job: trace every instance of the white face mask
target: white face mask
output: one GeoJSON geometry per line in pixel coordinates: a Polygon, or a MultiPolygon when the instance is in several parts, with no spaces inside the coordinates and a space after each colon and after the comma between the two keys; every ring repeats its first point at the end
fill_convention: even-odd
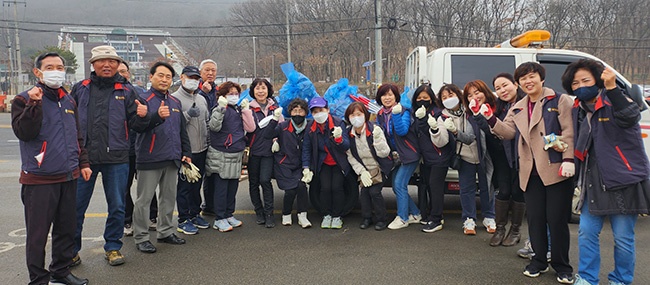
{"type": "Polygon", "coordinates": [[[62,71],[55,70],[51,71],[41,71],[43,75],[43,77],[42,82],[47,86],[51,88],[56,89],[60,88],[65,80],[65,71],[62,71]]]}
{"type": "Polygon", "coordinates": [[[355,128],[359,128],[364,125],[365,121],[365,117],[363,116],[356,116],[354,117],[350,117],[350,122],[355,128]]]}
{"type": "Polygon", "coordinates": [[[313,117],[316,122],[320,124],[325,123],[328,118],[328,113],[326,112],[318,112],[320,113],[313,114],[313,117]]]}
{"type": "Polygon", "coordinates": [[[199,80],[192,79],[186,78],[184,83],[183,86],[186,89],[190,91],[194,91],[198,88],[199,84],[199,80]]]}
{"type": "Polygon", "coordinates": [[[459,103],[459,98],[457,97],[452,97],[446,99],[442,102],[445,108],[450,109],[452,109],[456,107],[459,103]]]}
{"type": "Polygon", "coordinates": [[[239,95],[226,95],[226,98],[228,102],[228,105],[236,105],[239,99],[239,95]]]}

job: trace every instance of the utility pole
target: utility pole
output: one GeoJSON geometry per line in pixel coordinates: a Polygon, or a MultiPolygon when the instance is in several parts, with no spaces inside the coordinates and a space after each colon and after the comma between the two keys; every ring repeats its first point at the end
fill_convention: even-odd
{"type": "MultiPolygon", "coordinates": [[[[16,90],[15,86],[14,73],[14,64],[13,57],[14,59],[13,53],[10,33],[9,29],[8,18],[5,24],[7,40],[8,58],[9,62],[8,66],[10,67],[8,77],[6,71],[5,74],[6,74],[5,79],[7,83],[10,79],[10,83],[8,93],[9,94],[13,95],[17,93],[16,90]]],[[[5,1],[3,1],[3,8],[5,5],[5,1]]]]}
{"type": "Polygon", "coordinates": [[[257,78],[257,67],[256,50],[256,37],[253,37],[253,63],[254,67],[253,78],[257,78]]]}
{"type": "Polygon", "coordinates": [[[286,28],[287,48],[287,62],[291,62],[291,51],[290,34],[290,30],[289,11],[289,1],[292,1],[290,0],[285,0],[286,16],[286,28]]]}
{"type": "Polygon", "coordinates": [[[381,26],[381,0],[375,0],[375,77],[376,87],[382,84],[383,75],[382,70],[383,65],[382,56],[382,49],[381,26]]]}
{"type": "MultiPolygon", "coordinates": [[[[14,15],[14,19],[15,41],[15,64],[12,68],[12,73],[15,69],[17,71],[16,78],[12,80],[12,86],[15,82],[14,92],[18,93],[18,90],[22,88],[22,63],[20,47],[19,31],[18,30],[17,5],[22,4],[26,7],[26,1],[17,1],[15,0],[11,1],[5,0],[7,1],[3,1],[3,7],[6,3],[9,8],[13,3],[14,7],[13,11],[14,15]]],[[[9,55],[11,61],[11,46],[9,44],[10,57],[9,55]]],[[[8,40],[10,39],[9,33],[7,36],[8,40]]]]}

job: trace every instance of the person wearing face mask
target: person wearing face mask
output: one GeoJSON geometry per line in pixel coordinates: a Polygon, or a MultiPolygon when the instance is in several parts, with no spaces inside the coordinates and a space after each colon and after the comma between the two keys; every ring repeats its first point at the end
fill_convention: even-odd
{"type": "Polygon", "coordinates": [[[449,167],[449,161],[454,152],[453,144],[446,144],[443,146],[436,146],[433,142],[431,136],[440,131],[447,131],[446,129],[438,127],[437,118],[440,117],[442,110],[438,99],[431,88],[428,84],[423,84],[415,90],[412,101],[415,110],[414,115],[416,122],[415,126],[417,131],[419,149],[423,159],[420,165],[420,170],[421,184],[418,189],[418,198],[420,202],[420,208],[424,213],[421,223],[423,224],[422,231],[428,233],[436,232],[442,229],[444,220],[443,215],[445,180],[449,167]]]}
{"type": "Polygon", "coordinates": [[[271,150],[274,154],[274,172],[276,181],[279,188],[285,191],[283,200],[282,221],[282,226],[291,226],[293,222],[291,214],[294,200],[297,200],[298,224],[303,228],[310,228],[312,225],[307,216],[307,212],[309,205],[309,200],[306,183],[301,181],[302,175],[302,148],[307,126],[311,124],[311,120],[307,120],[308,105],[306,101],[300,98],[296,98],[291,101],[287,107],[290,120],[280,121],[281,117],[282,108],[278,108],[274,110],[271,120],[266,128],[262,129],[265,138],[271,140],[275,139],[272,143],[271,150]]]}
{"type": "Polygon", "coordinates": [[[342,229],[343,222],[341,218],[345,201],[344,186],[344,178],[351,169],[345,152],[349,149],[349,137],[343,135],[345,125],[343,121],[336,117],[330,115],[327,101],[319,95],[309,101],[309,108],[314,119],[303,141],[302,157],[303,175],[301,181],[307,184],[311,182],[315,172],[320,184],[319,195],[323,217],[321,228],[326,229],[342,229]]]}
{"type": "Polygon", "coordinates": [[[211,179],[213,184],[215,219],[213,228],[222,232],[227,232],[242,225],[242,222],[234,217],[236,195],[241,174],[243,153],[246,145],[246,133],[255,131],[256,127],[248,100],[244,99],[241,103],[241,106],[237,106],[241,90],[238,84],[228,81],[219,86],[217,105],[212,111],[208,124],[210,140],[206,162],[206,179],[211,179]]]}
{"type": "Polygon", "coordinates": [[[390,173],[392,169],[393,163],[389,156],[390,152],[390,148],[387,143],[385,136],[381,128],[369,121],[370,115],[364,104],[360,102],[353,102],[348,107],[345,113],[345,119],[352,124],[346,131],[350,138],[350,149],[346,152],[348,160],[352,168],[359,177],[361,184],[361,188],[359,198],[361,203],[362,215],[363,220],[359,227],[363,229],[369,228],[373,223],[373,216],[374,218],[375,230],[384,230],[387,226],[387,216],[385,203],[381,192],[384,184],[385,179],[390,173]]]}
{"type": "MultiPolygon", "coordinates": [[[[256,223],[260,225],[264,224],[266,228],[273,228],[275,225],[273,214],[274,205],[273,190],[271,179],[273,168],[273,154],[271,148],[274,140],[265,138],[261,133],[263,129],[267,127],[269,121],[276,113],[279,108],[273,98],[273,87],[268,80],[261,78],[257,78],[251,83],[250,92],[251,97],[255,99],[250,104],[257,130],[247,135],[250,149],[250,155],[247,166],[250,196],[256,215],[256,223]],[[263,200],[260,196],[260,187],[261,185],[263,200]]],[[[277,119],[281,122],[284,120],[279,110],[280,115],[277,119]]]]}
{"type": "MultiPolygon", "coordinates": [[[[204,174],[205,163],[208,146],[208,135],[207,122],[209,119],[209,111],[205,98],[197,94],[200,76],[199,68],[193,66],[187,66],[182,70],[181,79],[181,87],[171,95],[180,100],[182,107],[182,111],[186,124],[186,128],[191,146],[192,152],[192,163],[198,167],[200,173],[204,174]]],[[[201,197],[200,193],[203,177],[202,175],[198,181],[192,183],[188,181],[183,176],[179,176],[177,186],[178,232],[191,235],[197,233],[199,229],[207,229],[210,224],[200,215],[201,207],[201,197]]]]}
{"type": "Polygon", "coordinates": [[[524,191],[530,240],[535,255],[522,273],[526,276],[534,278],[549,270],[547,258],[544,254],[538,254],[546,251],[548,246],[547,227],[550,234],[551,259],[550,264],[556,272],[557,281],[566,284],[573,283],[573,269],[569,262],[570,233],[568,225],[571,214],[571,202],[573,194],[573,177],[575,172],[574,157],[574,129],[571,111],[573,103],[570,97],[543,86],[546,74],[545,69],[540,63],[526,62],[517,67],[514,74],[515,79],[527,95],[512,106],[503,120],[497,118],[486,104],[482,104],[478,113],[485,117],[493,133],[503,139],[516,139],[518,158],[520,188],[524,191]],[[555,142],[551,148],[547,143],[551,141],[555,142]]]}
{"type": "Polygon", "coordinates": [[[12,103],[12,128],[16,136],[20,141],[20,151],[22,163],[20,173],[21,195],[24,206],[26,233],[26,262],[30,280],[28,284],[88,284],[88,279],[79,278],[72,274],[69,267],[74,256],[75,210],[77,183],[79,177],[86,181],[90,178],[92,172],[79,130],[76,103],[62,86],[65,78],[65,61],[58,53],[46,53],[36,56],[33,73],[39,80],[34,87],[17,95],[12,103]],[[52,256],[49,270],[44,267],[47,240],[52,227],[52,256]]]}
{"type": "Polygon", "coordinates": [[[599,284],[600,260],[600,243],[599,238],[605,218],[609,219],[614,238],[614,269],[607,276],[610,284],[633,284],[635,261],[635,225],[639,214],[648,214],[650,206],[650,185],[648,179],[650,172],[647,155],[644,150],[639,122],[641,117],[639,106],[624,95],[616,83],[616,74],[609,68],[604,67],[602,63],[591,59],[582,59],[568,65],[562,77],[562,85],[568,94],[577,96],[572,110],[575,134],[575,157],[577,181],[577,187],[581,189],[578,203],[574,209],[581,212],[578,238],[579,252],[578,273],[574,284],[582,285],[599,284]]]}
{"type": "Polygon", "coordinates": [[[387,227],[393,230],[405,228],[410,224],[415,224],[420,223],[421,219],[420,211],[408,193],[408,183],[418,165],[420,158],[417,139],[417,135],[411,114],[411,110],[403,108],[400,102],[400,94],[396,85],[392,84],[384,84],[377,90],[376,99],[383,106],[378,113],[377,118],[377,124],[381,127],[385,134],[390,147],[393,158],[401,160],[401,165],[397,166],[392,172],[393,190],[396,196],[397,204],[397,214],[395,218],[387,227]]]}

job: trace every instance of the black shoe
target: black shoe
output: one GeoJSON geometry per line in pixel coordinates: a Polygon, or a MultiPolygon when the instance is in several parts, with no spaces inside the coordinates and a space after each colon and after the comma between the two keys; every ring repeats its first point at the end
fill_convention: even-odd
{"type": "Polygon", "coordinates": [[[443,227],[442,223],[437,223],[433,221],[429,221],[428,223],[423,226],[422,231],[428,233],[432,233],[441,230],[443,227]]]}
{"type": "Polygon", "coordinates": [[[265,220],[265,227],[267,228],[271,228],[275,227],[274,217],[271,213],[271,215],[266,215],[265,220]]]}
{"type": "Polygon", "coordinates": [[[365,229],[369,228],[372,223],[372,219],[366,218],[364,218],[362,222],[359,227],[361,228],[359,229],[365,229]]]}
{"type": "Polygon", "coordinates": [[[256,213],[256,224],[260,225],[264,225],[266,222],[265,215],[262,213],[256,213]]]}
{"type": "Polygon", "coordinates": [[[169,236],[164,238],[158,239],[156,240],[159,242],[167,243],[171,244],[180,245],[184,244],[187,242],[183,239],[178,237],[174,234],[173,233],[169,236]]]}
{"type": "Polygon", "coordinates": [[[78,252],[74,258],[73,256],[72,262],[69,267],[71,268],[77,266],[81,264],[81,260],[79,255],[78,252]]]}
{"type": "Polygon", "coordinates": [[[387,228],[387,223],[382,221],[375,223],[375,230],[379,231],[383,230],[387,228]]]}
{"type": "Polygon", "coordinates": [[[146,241],[136,244],[137,249],[142,252],[147,253],[155,253],[156,251],[156,247],[149,241],[146,241]]]}
{"type": "Polygon", "coordinates": [[[57,284],[76,285],[83,285],[88,284],[88,279],[86,279],[78,278],[71,273],[64,277],[58,278],[51,277],[50,282],[50,284],[57,284]]]}

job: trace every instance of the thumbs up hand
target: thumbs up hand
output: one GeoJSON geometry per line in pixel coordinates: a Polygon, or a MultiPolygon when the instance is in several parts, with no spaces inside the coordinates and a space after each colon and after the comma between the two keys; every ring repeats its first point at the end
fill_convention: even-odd
{"type": "Polygon", "coordinates": [[[158,115],[159,115],[161,119],[165,119],[169,117],[170,115],[169,107],[167,106],[165,106],[165,101],[162,101],[159,108],[158,109],[158,115]]]}
{"type": "Polygon", "coordinates": [[[135,101],[136,107],[137,105],[136,112],[137,116],[143,118],[147,115],[148,111],[148,109],[147,105],[142,103],[137,99],[135,101]]]}

